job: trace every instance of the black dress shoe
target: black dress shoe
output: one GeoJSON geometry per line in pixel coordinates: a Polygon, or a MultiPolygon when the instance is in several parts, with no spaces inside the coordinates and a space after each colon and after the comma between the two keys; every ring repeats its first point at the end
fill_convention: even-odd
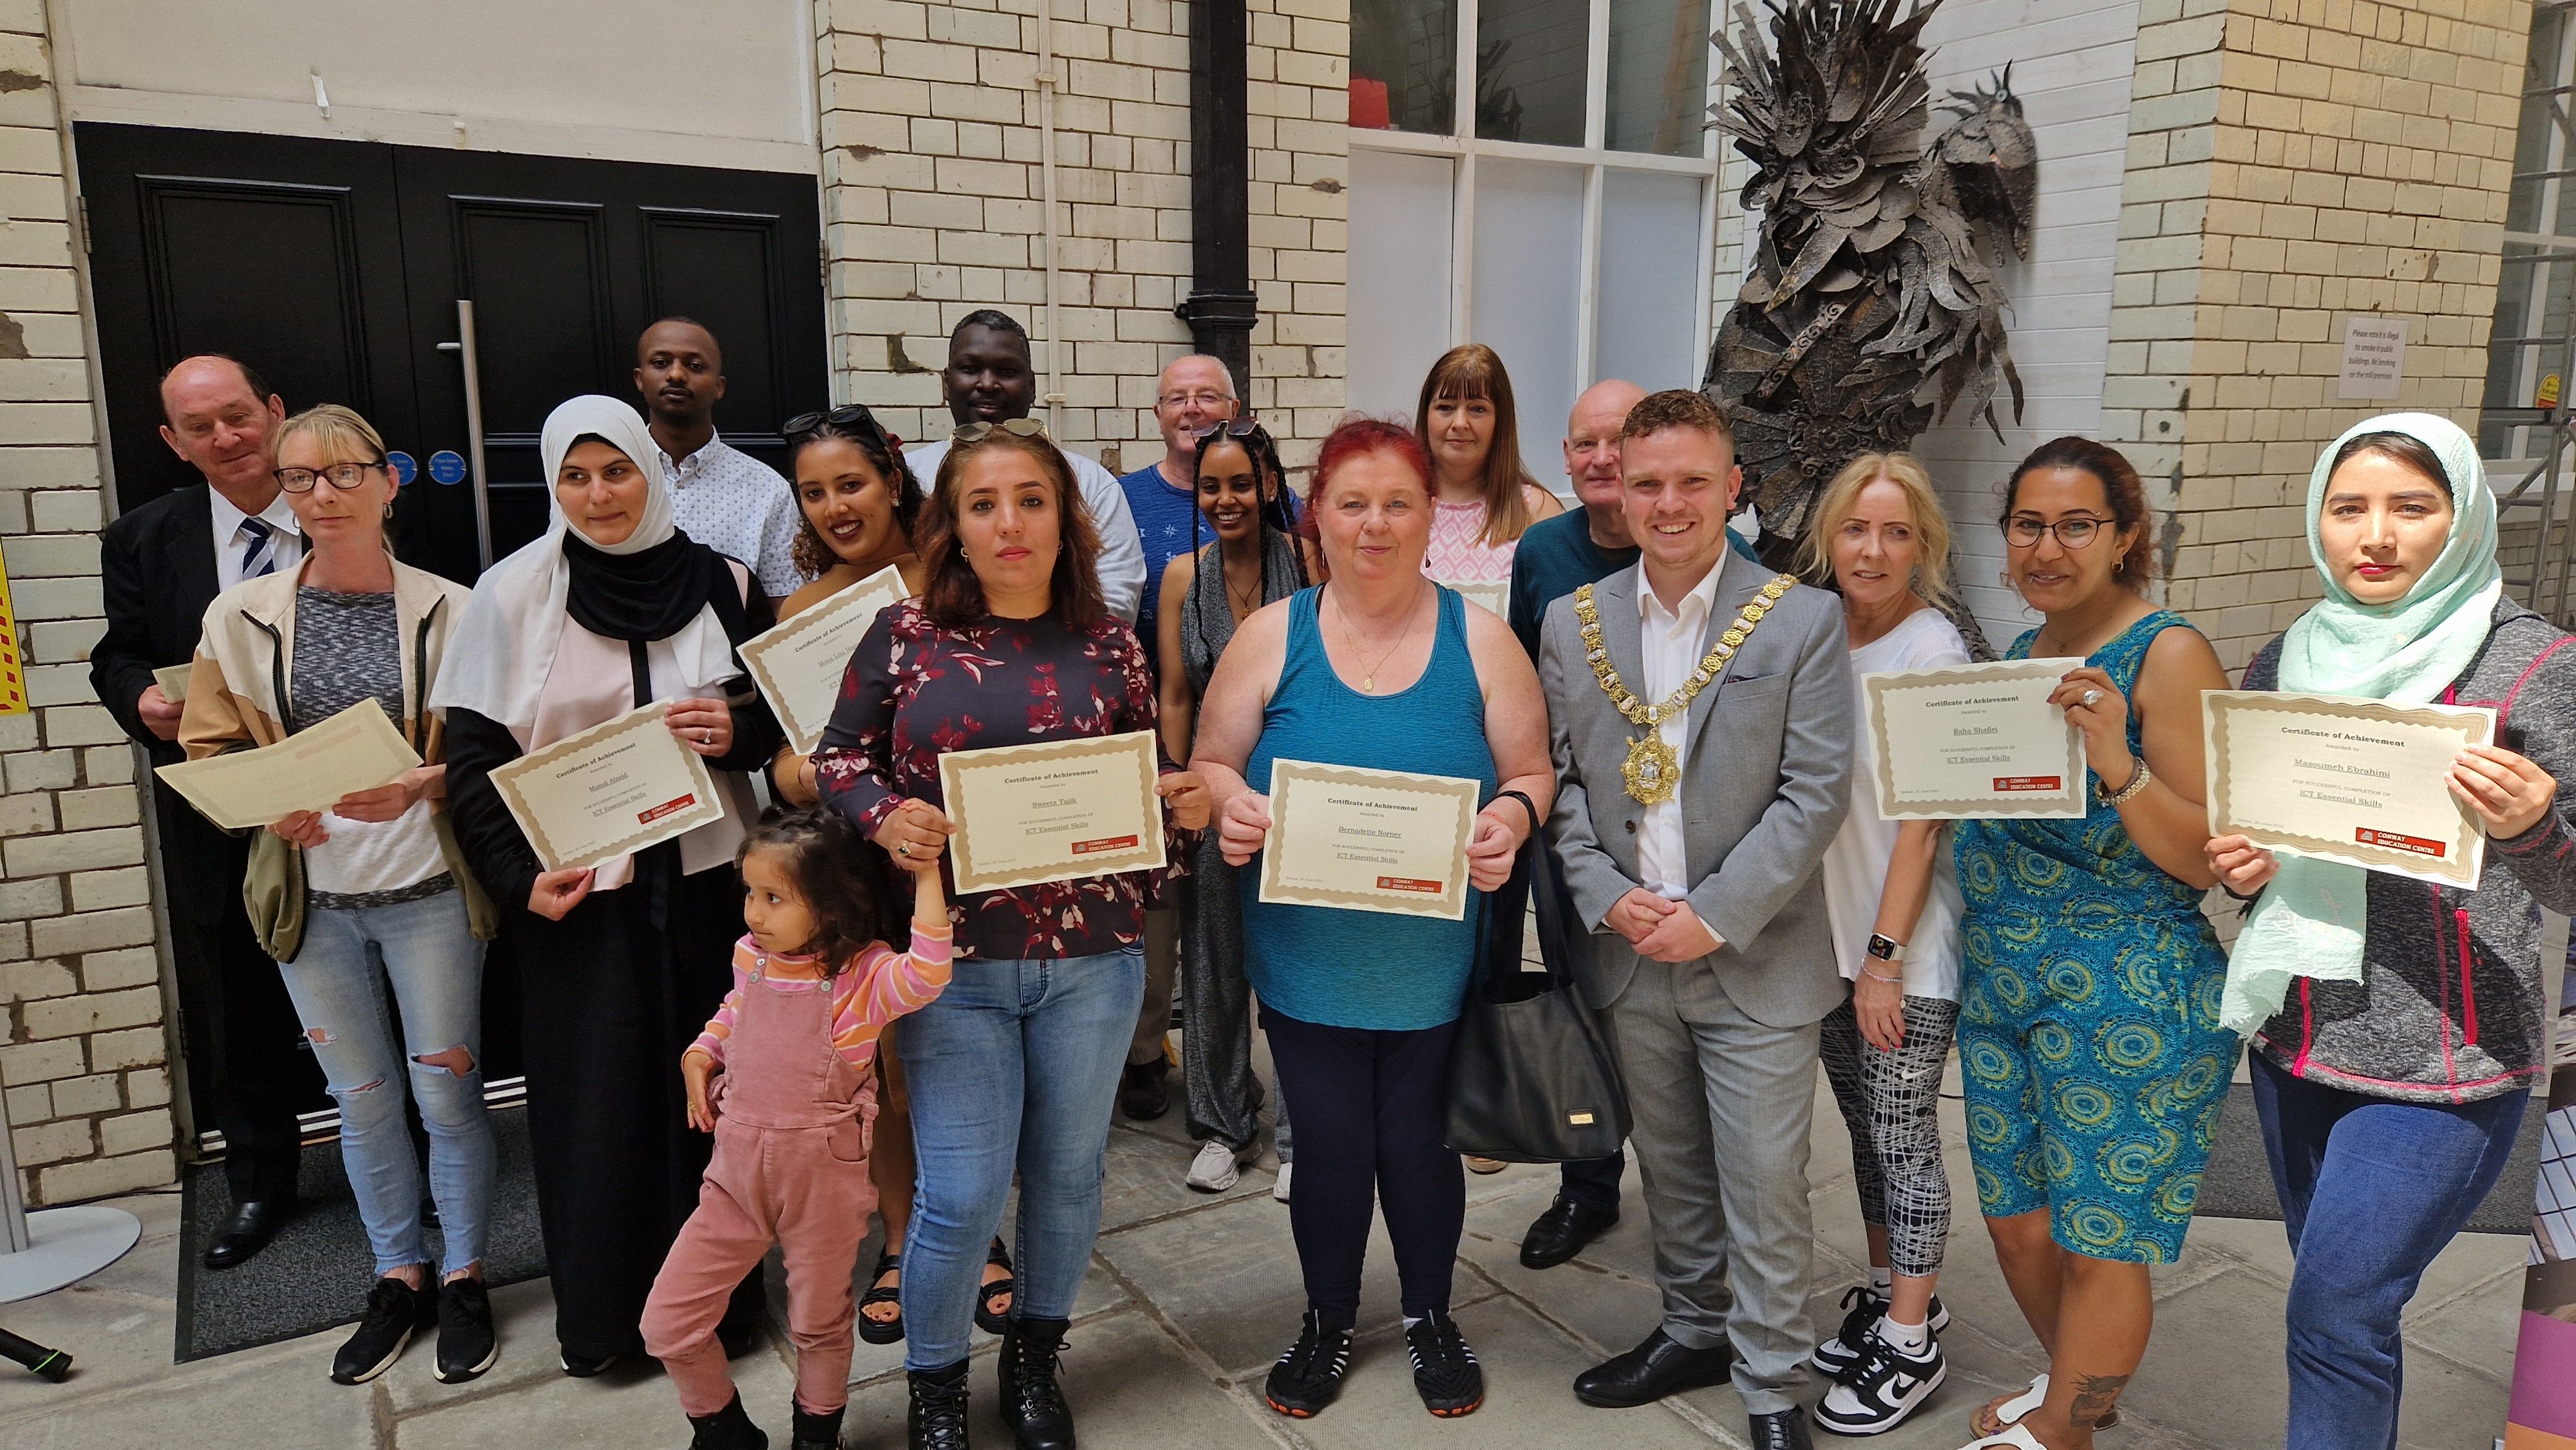
{"type": "Polygon", "coordinates": [[[1796,1410],[1749,1415],[1750,1440],[1753,1450],[1812,1450],[1812,1441],[1806,1428],[1804,1415],[1796,1410]]]}
{"type": "Polygon", "coordinates": [[[1659,1327],[1635,1348],[1581,1374],[1573,1384],[1577,1399],[1596,1407],[1621,1408],[1647,1405],[1672,1394],[1726,1383],[1733,1355],[1730,1347],[1723,1344],[1705,1349],[1693,1349],[1678,1344],[1659,1327]]]}
{"type": "Polygon", "coordinates": [[[241,1202],[219,1226],[201,1261],[207,1269],[220,1270],[238,1266],[258,1254],[294,1215],[297,1206],[292,1198],[273,1198],[241,1202]]]}
{"type": "Polygon", "coordinates": [[[1124,1068],[1119,1102],[1122,1113],[1131,1121],[1150,1121],[1158,1119],[1168,1111],[1170,1098],[1167,1082],[1168,1063],[1159,1057],[1148,1063],[1124,1068]]]}
{"type": "Polygon", "coordinates": [[[1560,1192],[1550,1207],[1535,1220],[1526,1233],[1520,1252],[1520,1264],[1529,1269],[1546,1269],[1571,1260],[1599,1235],[1618,1223],[1620,1215],[1615,1208],[1606,1212],[1585,1206],[1560,1192]]]}

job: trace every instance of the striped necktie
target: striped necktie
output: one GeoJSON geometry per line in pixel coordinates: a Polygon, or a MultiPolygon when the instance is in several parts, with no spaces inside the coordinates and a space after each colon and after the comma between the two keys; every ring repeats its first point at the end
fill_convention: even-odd
{"type": "Polygon", "coordinates": [[[273,545],[274,526],[255,515],[243,518],[237,533],[246,543],[247,547],[243,558],[240,578],[245,582],[275,572],[276,562],[273,545]]]}

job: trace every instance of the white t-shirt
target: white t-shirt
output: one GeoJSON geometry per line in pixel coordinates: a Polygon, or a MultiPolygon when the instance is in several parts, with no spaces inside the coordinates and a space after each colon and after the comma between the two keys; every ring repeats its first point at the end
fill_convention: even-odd
{"type": "MultiPolygon", "coordinates": [[[[1107,609],[1131,625],[1135,622],[1147,583],[1145,555],[1126,495],[1116,478],[1094,459],[1060,445],[1083,496],[1101,544],[1096,567],[1107,609]]],[[[906,449],[905,460],[926,494],[934,488],[938,469],[951,447],[948,439],[906,449]]],[[[1152,641],[1144,641],[1149,658],[1154,648],[1152,641]]]]}
{"type": "MultiPolygon", "coordinates": [[[[1850,811],[1820,863],[1833,942],[1842,977],[1857,979],[1875,923],[1900,824],[1879,818],[1877,763],[1858,677],[1865,673],[1943,667],[1970,663],[1971,655],[1960,632],[1937,608],[1920,609],[1880,639],[1850,652],[1858,722],[1850,811]]],[[[1957,1001],[1960,981],[1958,932],[1964,907],[1946,834],[1937,852],[1931,888],[1902,963],[1905,995],[1957,1001]]]]}

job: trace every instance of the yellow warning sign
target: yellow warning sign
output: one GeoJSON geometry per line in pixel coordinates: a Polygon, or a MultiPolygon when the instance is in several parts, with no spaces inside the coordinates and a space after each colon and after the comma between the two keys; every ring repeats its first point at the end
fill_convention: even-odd
{"type": "Polygon", "coordinates": [[[25,714],[29,709],[19,632],[7,579],[5,559],[0,559],[0,715],[25,714]]]}
{"type": "Polygon", "coordinates": [[[2554,409],[2560,404],[2562,389],[2562,379],[2560,374],[2553,372],[2543,376],[2537,386],[2534,406],[2543,409],[2554,409]]]}

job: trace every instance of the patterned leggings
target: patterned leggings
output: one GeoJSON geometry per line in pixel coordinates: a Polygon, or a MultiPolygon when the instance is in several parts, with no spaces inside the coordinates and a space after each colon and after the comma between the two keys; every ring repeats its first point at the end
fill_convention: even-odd
{"type": "Polygon", "coordinates": [[[1851,1135],[1857,1192],[1866,1225],[1888,1229],[1892,1272],[1926,1278],[1940,1269],[1950,1221],[1950,1189],[1944,1166],[1937,1111],[1939,1085],[1960,1010],[1956,1002],[1907,994],[1902,1000],[1904,1039],[1894,1054],[1874,1048],[1859,1032],[1852,1002],[1847,999],[1821,1022],[1821,1057],[1833,1094],[1851,1135]]]}

